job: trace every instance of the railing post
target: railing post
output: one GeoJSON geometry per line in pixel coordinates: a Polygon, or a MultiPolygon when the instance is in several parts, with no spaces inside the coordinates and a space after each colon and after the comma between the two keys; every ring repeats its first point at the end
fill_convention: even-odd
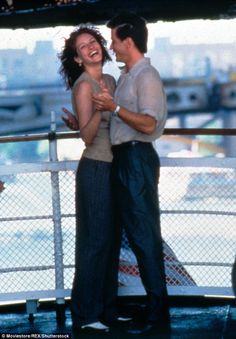
{"type": "MultiPolygon", "coordinates": [[[[62,238],[61,215],[60,197],[59,180],[59,175],[57,171],[51,171],[51,176],[52,198],[53,215],[54,235],[54,245],[55,267],[55,280],[56,290],[64,290],[64,281],[63,258],[63,242],[62,238]]],[[[55,113],[53,110],[51,113],[51,129],[49,141],[49,151],[50,161],[58,161],[57,152],[57,141],[55,137],[56,129],[56,124],[55,113]]],[[[56,298],[57,310],[57,319],[59,322],[63,321],[65,317],[65,313],[64,309],[65,302],[64,298],[56,298]]]]}

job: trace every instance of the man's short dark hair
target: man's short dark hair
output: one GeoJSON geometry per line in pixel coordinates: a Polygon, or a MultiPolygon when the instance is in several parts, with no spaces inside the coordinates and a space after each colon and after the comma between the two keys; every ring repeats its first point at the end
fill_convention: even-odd
{"type": "Polygon", "coordinates": [[[147,46],[148,32],[145,19],[132,12],[125,12],[119,14],[108,21],[107,26],[108,27],[112,29],[113,28],[117,28],[116,33],[118,37],[122,41],[128,37],[132,38],[133,41],[138,50],[142,53],[146,53],[147,51],[147,46]]]}

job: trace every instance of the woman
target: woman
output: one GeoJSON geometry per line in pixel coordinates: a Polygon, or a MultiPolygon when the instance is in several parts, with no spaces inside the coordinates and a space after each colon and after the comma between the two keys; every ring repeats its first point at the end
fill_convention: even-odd
{"type": "Polygon", "coordinates": [[[68,89],[72,89],[72,103],[74,112],[77,118],[80,135],[86,145],[78,166],[76,177],[76,235],[75,272],[71,298],[71,305],[73,325],[79,328],[86,328],[104,331],[109,329],[100,320],[105,318],[108,307],[108,298],[106,286],[108,275],[108,264],[112,243],[113,230],[112,223],[112,205],[110,179],[110,169],[112,157],[109,135],[110,112],[103,112],[96,110],[92,101],[92,95],[108,90],[112,96],[115,88],[115,81],[112,76],[102,73],[102,68],[104,63],[111,60],[106,48],[106,42],[97,29],[87,26],[81,26],[70,34],[59,57],[61,61],[60,72],[64,79],[68,89]]]}

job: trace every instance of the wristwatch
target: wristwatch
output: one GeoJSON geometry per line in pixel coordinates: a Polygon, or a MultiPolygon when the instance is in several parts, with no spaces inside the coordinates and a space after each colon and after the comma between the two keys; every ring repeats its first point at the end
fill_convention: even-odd
{"type": "Polygon", "coordinates": [[[114,117],[118,117],[118,114],[120,110],[120,106],[118,105],[117,105],[114,111],[113,113],[112,111],[112,116],[114,117]]]}

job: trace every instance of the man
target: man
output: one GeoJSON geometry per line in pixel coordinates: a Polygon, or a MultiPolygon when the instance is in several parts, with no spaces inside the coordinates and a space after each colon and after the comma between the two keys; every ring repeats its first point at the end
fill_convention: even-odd
{"type": "Polygon", "coordinates": [[[131,248],[136,256],[139,267],[141,278],[147,294],[147,316],[144,324],[134,324],[129,330],[129,334],[141,334],[149,332],[161,326],[165,321],[169,322],[169,312],[164,267],[161,231],[160,224],[160,214],[157,189],[160,167],[159,158],[151,143],[162,135],[167,116],[166,100],[159,74],[155,68],[151,66],[149,59],[144,56],[147,50],[147,43],[148,33],[145,20],[133,13],[119,14],[110,20],[107,25],[111,30],[111,48],[115,53],[117,62],[124,62],[125,67],[118,81],[117,87],[113,98],[106,94],[94,96],[94,102],[98,110],[106,110],[114,112],[111,122],[110,133],[113,153],[112,174],[116,220],[117,234],[116,244],[117,254],[120,247],[121,231],[121,226],[124,226],[131,248]]]}

